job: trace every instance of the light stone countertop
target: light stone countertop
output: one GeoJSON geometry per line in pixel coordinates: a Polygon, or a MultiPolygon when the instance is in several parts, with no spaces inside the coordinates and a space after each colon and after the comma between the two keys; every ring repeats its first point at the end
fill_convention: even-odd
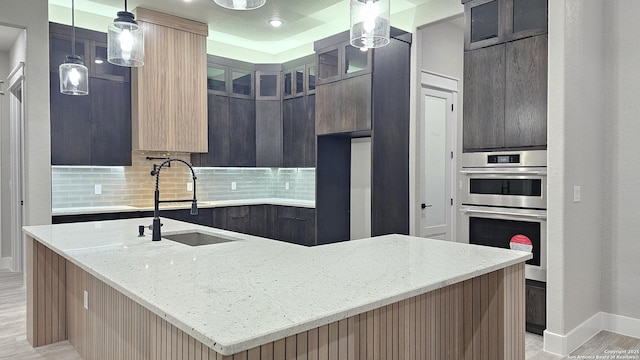
{"type": "Polygon", "coordinates": [[[164,235],[195,230],[237,240],[213,245],[192,247],[167,240],[152,243],[149,230],[144,238],[137,237],[137,225],[150,223],[151,218],[24,227],[24,231],[67,259],[223,355],[228,355],[292,335],[521,262],[531,258],[530,253],[400,235],[391,235],[312,247],[306,247],[162,218],[164,235]]]}
{"type": "MultiPolygon", "coordinates": [[[[225,200],[215,201],[198,201],[198,208],[205,208],[236,206],[251,205],[274,205],[298,207],[315,208],[315,201],[278,198],[259,198],[257,199],[225,200]]],[[[75,215],[124,212],[147,211],[153,211],[153,206],[118,205],[118,206],[73,207],[67,208],[52,208],[52,216],[75,215]]],[[[174,204],[160,204],[160,210],[186,209],[190,209],[191,203],[176,203],[174,204]]]]}

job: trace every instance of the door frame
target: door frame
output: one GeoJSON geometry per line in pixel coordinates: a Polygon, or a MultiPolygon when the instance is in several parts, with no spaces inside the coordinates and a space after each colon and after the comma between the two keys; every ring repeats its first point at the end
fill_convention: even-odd
{"type": "Polygon", "coordinates": [[[12,256],[13,266],[11,270],[17,272],[23,272],[24,257],[22,225],[25,217],[23,202],[25,198],[24,193],[24,128],[25,108],[24,104],[25,92],[25,62],[20,62],[11,72],[8,77],[8,94],[10,97],[10,130],[11,134],[10,149],[11,174],[10,175],[11,199],[11,220],[10,224],[11,230],[12,256]],[[19,93],[19,98],[15,95],[19,93]]]}
{"type": "MultiPolygon", "coordinates": [[[[450,145],[450,149],[452,153],[450,168],[450,195],[453,205],[450,206],[448,238],[456,242],[456,207],[457,201],[456,196],[457,166],[458,118],[459,104],[458,100],[459,88],[459,79],[445,75],[422,70],[420,76],[420,104],[419,112],[420,116],[417,122],[417,126],[419,145],[417,149],[419,153],[418,157],[417,180],[419,191],[416,195],[420,199],[422,196],[423,178],[423,150],[424,146],[423,142],[424,118],[424,99],[423,95],[424,91],[430,89],[450,93],[452,96],[453,111],[448,112],[447,119],[450,145]]],[[[417,215],[415,219],[419,237],[422,231],[421,224],[421,216],[417,215]]],[[[416,201],[416,214],[421,214],[420,205],[422,201],[416,201]]]]}

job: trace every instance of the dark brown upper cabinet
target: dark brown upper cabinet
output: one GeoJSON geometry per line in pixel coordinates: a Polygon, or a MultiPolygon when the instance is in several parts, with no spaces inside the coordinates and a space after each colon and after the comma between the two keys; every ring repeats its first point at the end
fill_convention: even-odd
{"type": "Polygon", "coordinates": [[[464,60],[464,93],[463,148],[465,152],[514,149],[545,149],[547,142],[547,34],[465,52],[464,60]]]}
{"type": "Polygon", "coordinates": [[[547,24],[548,4],[546,0],[464,0],[465,12],[465,50],[472,50],[545,33],[547,32],[547,24]]]}
{"type": "Polygon", "coordinates": [[[71,55],[71,27],[50,22],[50,115],[51,137],[51,165],[127,166],[131,165],[131,153],[132,145],[130,69],[108,63],[106,57],[106,34],[76,27],[76,54],[80,56],[89,72],[89,94],[85,96],[71,96],[60,94],[58,66],[65,61],[67,55],[71,55]]]}

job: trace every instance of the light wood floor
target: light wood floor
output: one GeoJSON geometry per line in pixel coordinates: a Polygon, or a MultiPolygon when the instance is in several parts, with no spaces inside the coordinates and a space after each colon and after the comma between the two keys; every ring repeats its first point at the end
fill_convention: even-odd
{"type": "MultiPolygon", "coordinates": [[[[13,273],[0,268],[0,360],[13,360],[18,359],[25,360],[48,359],[70,360],[81,359],[79,355],[67,341],[34,349],[30,345],[26,339],[26,308],[25,291],[22,274],[13,273]]],[[[574,352],[571,355],[605,355],[605,350],[632,350],[640,349],[640,339],[628,337],[604,331],[598,334],[574,352]]],[[[568,358],[547,353],[542,350],[543,345],[542,337],[527,333],[526,338],[526,360],[562,360],[568,358]]]]}
{"type": "Polygon", "coordinates": [[[25,290],[22,273],[13,273],[6,270],[0,270],[0,360],[17,360],[53,359],[68,360],[81,359],[79,355],[67,341],[33,349],[26,339],[26,307],[25,290]]]}

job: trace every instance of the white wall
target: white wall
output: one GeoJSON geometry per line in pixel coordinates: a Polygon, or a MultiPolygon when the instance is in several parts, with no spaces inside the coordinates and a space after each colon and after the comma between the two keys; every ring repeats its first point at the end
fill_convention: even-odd
{"type": "Polygon", "coordinates": [[[410,124],[409,154],[409,231],[411,235],[418,235],[417,213],[419,215],[418,202],[418,188],[419,184],[418,177],[418,161],[419,147],[417,121],[419,114],[419,98],[421,83],[420,75],[422,70],[420,60],[422,56],[421,51],[422,47],[418,29],[428,25],[433,25],[444,20],[463,15],[464,8],[459,1],[443,0],[432,0],[413,9],[392,15],[391,25],[410,32],[414,35],[411,50],[411,63],[410,124]]]}
{"type": "MultiPolygon", "coordinates": [[[[24,182],[26,195],[25,199],[25,225],[46,224],[51,221],[50,150],[49,103],[48,26],[47,1],[26,1],[0,0],[0,23],[17,27],[26,28],[26,81],[24,90],[25,96],[25,168],[26,178],[24,182]]],[[[20,57],[16,50],[13,62],[20,57]]]]}
{"type": "MultiPolygon", "coordinates": [[[[9,146],[9,129],[8,125],[9,113],[9,95],[0,96],[0,190],[0,258],[11,256],[10,228],[4,226],[5,219],[9,218],[10,210],[8,206],[9,201],[8,180],[5,176],[5,172],[9,164],[8,152],[9,146]]],[[[9,66],[9,51],[0,51],[0,79],[6,82],[0,85],[0,89],[7,94],[7,88],[6,77],[10,71],[9,66]]]]}
{"type": "MultiPolygon", "coordinates": [[[[461,134],[463,94],[462,89],[463,85],[464,57],[464,18],[461,13],[451,18],[436,22],[419,28],[414,37],[414,47],[417,53],[416,61],[418,69],[448,76],[459,80],[458,106],[458,130],[457,135],[458,153],[461,153],[461,134]]],[[[415,127],[411,129],[412,152],[414,156],[414,161],[415,170],[419,169],[420,155],[419,146],[421,129],[417,121],[420,117],[419,101],[414,101],[415,108],[411,110],[415,112],[415,127]]],[[[420,214],[419,203],[419,196],[411,196],[411,217],[410,228],[412,234],[419,234],[420,219],[415,214],[420,214]]],[[[415,182],[411,184],[414,194],[420,194],[418,177],[421,175],[416,171],[415,182]]],[[[420,88],[420,81],[418,80],[415,91],[419,94],[420,88]]]]}
{"type": "Polygon", "coordinates": [[[603,172],[607,213],[604,220],[604,233],[602,239],[604,259],[603,264],[603,311],[640,320],[640,222],[638,206],[640,202],[640,164],[638,160],[640,152],[640,102],[637,97],[640,92],[640,69],[637,64],[640,57],[640,44],[635,36],[640,30],[640,25],[634,15],[640,11],[640,2],[618,0],[613,2],[608,1],[604,16],[604,52],[605,56],[602,68],[605,74],[605,85],[600,94],[605,96],[605,115],[600,119],[605,131],[605,142],[608,151],[603,172]]]}
{"type": "MultiPolygon", "coordinates": [[[[610,212],[603,205],[603,173],[604,155],[607,151],[603,142],[604,118],[603,35],[604,28],[601,16],[604,9],[604,1],[563,0],[549,2],[549,62],[548,175],[548,261],[547,335],[552,346],[554,337],[562,340],[572,330],[602,310],[602,272],[603,268],[602,243],[608,241],[603,231],[603,217],[610,212]],[[581,202],[573,203],[573,186],[581,186],[581,202]]],[[[571,350],[572,343],[570,339],[564,350],[571,350]]]]}
{"type": "Polygon", "coordinates": [[[371,237],[371,168],[371,137],[366,137],[362,138],[356,138],[351,140],[351,174],[350,197],[350,239],[353,240],[371,237]]]}

